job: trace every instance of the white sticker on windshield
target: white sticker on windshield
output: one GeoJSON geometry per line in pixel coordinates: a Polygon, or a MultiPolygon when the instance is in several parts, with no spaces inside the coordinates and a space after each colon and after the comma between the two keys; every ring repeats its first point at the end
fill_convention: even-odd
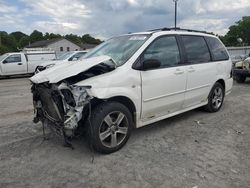
{"type": "Polygon", "coordinates": [[[138,36],[140,35],[137,36],[133,36],[128,39],[130,40],[144,40],[148,37],[144,36],[138,36]]]}

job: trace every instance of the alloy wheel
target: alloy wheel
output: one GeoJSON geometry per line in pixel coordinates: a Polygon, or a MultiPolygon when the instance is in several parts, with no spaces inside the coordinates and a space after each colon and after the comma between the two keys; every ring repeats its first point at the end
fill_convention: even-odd
{"type": "Polygon", "coordinates": [[[99,136],[101,143],[105,146],[110,148],[114,148],[120,145],[126,137],[126,136],[128,133],[128,129],[129,123],[127,118],[122,112],[116,111],[114,112],[112,112],[105,116],[105,117],[103,120],[99,129],[99,136]]]}
{"type": "Polygon", "coordinates": [[[213,94],[212,100],[212,104],[215,109],[221,108],[219,107],[222,105],[223,99],[223,93],[222,88],[218,87],[216,87],[213,94]]]}

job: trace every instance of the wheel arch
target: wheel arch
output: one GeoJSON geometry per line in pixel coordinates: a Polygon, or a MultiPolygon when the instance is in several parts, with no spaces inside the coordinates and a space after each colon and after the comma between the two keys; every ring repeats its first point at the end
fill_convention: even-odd
{"type": "Polygon", "coordinates": [[[127,97],[123,96],[113,96],[115,97],[106,98],[108,99],[103,99],[95,98],[91,100],[92,102],[92,106],[94,107],[101,103],[106,102],[118,102],[122,104],[128,108],[128,109],[131,113],[133,118],[134,125],[135,127],[136,121],[136,107],[133,101],[127,97]]]}
{"type": "Polygon", "coordinates": [[[219,83],[223,86],[224,90],[225,91],[226,91],[226,87],[224,79],[219,79],[215,82],[218,83],[219,83]]]}

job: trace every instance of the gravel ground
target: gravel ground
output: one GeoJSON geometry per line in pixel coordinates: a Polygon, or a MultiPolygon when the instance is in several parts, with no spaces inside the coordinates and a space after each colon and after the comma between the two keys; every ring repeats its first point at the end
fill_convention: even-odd
{"type": "Polygon", "coordinates": [[[60,138],[52,138],[47,141],[43,141],[41,125],[32,124],[33,113],[32,100],[28,78],[16,78],[14,79],[0,79],[0,187],[75,187],[164,187],[210,188],[214,187],[223,188],[250,187],[250,115],[250,81],[244,84],[235,84],[232,92],[226,99],[223,107],[220,112],[211,114],[200,110],[196,110],[135,130],[128,142],[122,150],[109,155],[103,155],[91,152],[82,138],[73,141],[75,150],[63,147],[60,138]]]}

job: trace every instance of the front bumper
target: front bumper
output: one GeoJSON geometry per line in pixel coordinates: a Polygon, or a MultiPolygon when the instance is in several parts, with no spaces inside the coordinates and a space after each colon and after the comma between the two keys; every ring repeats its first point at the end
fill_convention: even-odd
{"type": "Polygon", "coordinates": [[[40,121],[47,124],[53,125],[59,132],[68,133],[67,137],[68,136],[73,136],[74,132],[78,126],[78,122],[82,119],[82,115],[83,109],[89,102],[91,98],[89,96],[85,87],[69,86],[65,83],[61,83],[60,85],[54,84],[42,83],[44,84],[32,84],[33,102],[35,111],[35,115],[34,122],[40,121]]]}
{"type": "Polygon", "coordinates": [[[239,75],[243,76],[250,77],[250,70],[242,69],[234,69],[233,74],[235,75],[239,75]]]}

